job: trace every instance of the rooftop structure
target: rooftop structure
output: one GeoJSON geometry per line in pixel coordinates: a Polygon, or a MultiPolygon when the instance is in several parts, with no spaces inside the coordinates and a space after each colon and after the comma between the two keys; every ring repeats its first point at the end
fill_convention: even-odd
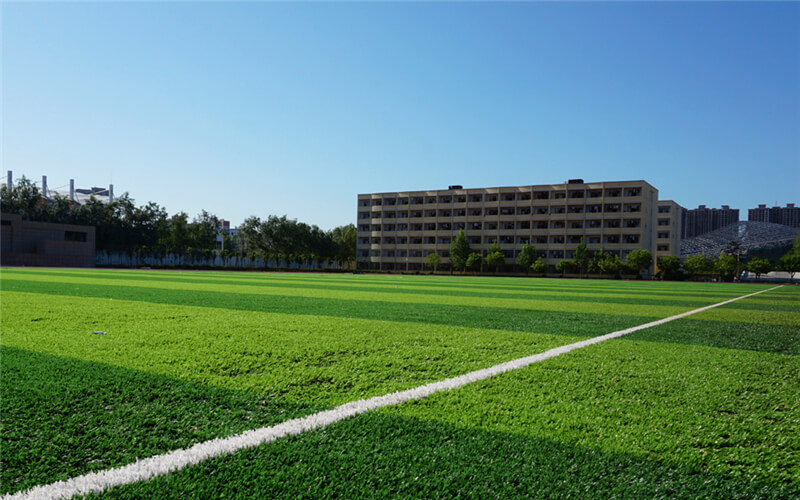
{"type": "MultiPolygon", "coordinates": [[[[38,187],[43,197],[48,200],[52,200],[57,197],[62,197],[80,205],[85,203],[93,197],[97,200],[106,203],[114,202],[114,187],[112,183],[107,187],[76,188],[74,179],[70,179],[68,184],[54,188],[49,188],[47,176],[43,175],[41,183],[38,187]]],[[[10,169],[7,173],[7,180],[5,185],[13,188],[13,173],[10,169]]]]}
{"type": "Polygon", "coordinates": [[[703,235],[683,240],[681,244],[681,256],[685,257],[700,254],[713,258],[718,257],[723,251],[727,251],[731,246],[737,246],[743,254],[758,249],[788,245],[796,238],[799,230],[783,225],[763,222],[742,221],[703,235]]]}

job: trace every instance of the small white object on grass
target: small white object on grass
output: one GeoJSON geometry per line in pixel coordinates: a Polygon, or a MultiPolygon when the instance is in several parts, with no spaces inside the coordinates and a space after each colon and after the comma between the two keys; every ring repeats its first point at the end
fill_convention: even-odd
{"type": "Polygon", "coordinates": [[[102,331],[93,331],[92,334],[99,335],[106,335],[106,332],[102,331]]]}

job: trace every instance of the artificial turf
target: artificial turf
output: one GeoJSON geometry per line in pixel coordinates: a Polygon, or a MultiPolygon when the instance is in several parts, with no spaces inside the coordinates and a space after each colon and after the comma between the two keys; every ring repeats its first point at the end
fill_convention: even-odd
{"type": "MultiPolygon", "coordinates": [[[[2,288],[2,493],[132,460],[362,398],[411,387],[760,290],[763,286],[493,278],[42,270],[3,269],[0,281],[2,288]]],[[[669,493],[657,484],[694,484],[699,476],[727,491],[781,493],[797,486],[797,473],[768,472],[792,458],[768,451],[771,442],[752,430],[767,450],[745,455],[741,466],[722,466],[683,442],[663,450],[628,446],[622,437],[583,442],[570,429],[588,426],[575,411],[592,413],[597,428],[610,429],[616,420],[600,416],[628,409],[629,401],[610,398],[607,386],[599,393],[591,373],[619,371],[630,375],[614,387],[641,393],[642,409],[659,402],[668,423],[683,428],[705,420],[688,419],[680,407],[703,407],[745,382],[758,384],[775,369],[797,379],[790,366],[798,353],[798,294],[781,289],[686,319],[621,340],[603,344],[428,400],[341,422],[328,429],[263,446],[143,484],[112,490],[112,494],[149,496],[159,490],[199,496],[264,492],[318,496],[323,494],[425,496],[434,494],[493,495],[487,485],[459,491],[424,472],[440,467],[427,461],[425,452],[440,435],[473,435],[469,443],[452,442],[452,460],[437,459],[454,479],[468,472],[476,485],[493,483],[496,475],[508,483],[499,495],[535,490],[548,482],[550,495],[576,494],[581,488],[637,496],[643,492],[669,493]],[[315,470],[326,471],[330,452],[345,456],[378,445],[348,481],[331,480],[324,489],[312,485],[315,470]],[[706,392],[677,402],[658,390],[648,396],[647,387],[672,387],[670,378],[686,371],[687,358],[695,371],[683,376],[688,388],[705,381],[706,392]],[[629,472],[650,471],[629,488],[611,489],[600,472],[617,461],[629,472]],[[385,460],[389,470],[420,470],[425,482],[405,490],[391,473],[371,474],[373,460],[385,460]],[[565,394],[607,402],[603,405],[562,409],[529,388],[553,388],[552,396],[563,402],[565,394]],[[271,479],[254,481],[240,461],[251,453],[261,457],[253,463],[269,469],[271,479]],[[562,457],[553,472],[523,479],[515,469],[535,471],[548,455],[562,457]],[[492,452],[492,465],[481,477],[481,455],[480,449],[523,449],[504,462],[502,453],[492,452]],[[564,485],[567,472],[593,460],[599,464],[577,484],[564,485]],[[404,446],[382,437],[377,444],[366,442],[387,426],[396,435],[411,436],[404,446]],[[279,449],[310,464],[307,473],[281,458],[279,449]],[[335,433],[344,428],[331,450],[312,443],[335,433]],[[195,472],[234,463],[224,477],[195,472]],[[737,363],[717,364],[718,353],[736,353],[737,363]],[[282,491],[267,484],[283,476],[294,477],[282,491]],[[496,410],[512,419],[512,425],[484,417],[496,410]],[[508,382],[531,372],[536,375],[522,383],[508,382]],[[631,353],[600,348],[630,345],[631,353]],[[566,372],[554,367],[575,360],[566,372]],[[665,483],[664,473],[679,478],[686,478],[665,483]],[[556,422],[542,416],[564,414],[556,422]],[[576,458],[563,464],[565,454],[576,458]]],[[[762,392],[772,399],[786,387],[769,380],[762,392]]],[[[764,416],[752,409],[744,413],[758,420],[764,416]]],[[[735,440],[733,450],[752,445],[735,440]]],[[[723,428],[737,422],[721,418],[723,428]]],[[[778,435],[793,430],[784,424],[778,435]]]]}

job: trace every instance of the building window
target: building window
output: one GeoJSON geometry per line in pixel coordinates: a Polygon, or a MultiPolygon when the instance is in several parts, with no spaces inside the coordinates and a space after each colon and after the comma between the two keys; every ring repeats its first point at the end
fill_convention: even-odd
{"type": "Polygon", "coordinates": [[[65,231],[65,241],[82,242],[87,242],[87,233],[78,231],[65,231]]]}
{"type": "Polygon", "coordinates": [[[625,222],[625,227],[628,228],[636,228],[640,227],[640,219],[626,219],[625,222]]]}
{"type": "Polygon", "coordinates": [[[635,244],[639,243],[639,235],[625,235],[624,238],[624,243],[627,244],[635,244]]]}
{"type": "Polygon", "coordinates": [[[667,244],[659,244],[661,245],[657,245],[657,251],[661,252],[665,252],[669,251],[669,245],[667,244]]]}

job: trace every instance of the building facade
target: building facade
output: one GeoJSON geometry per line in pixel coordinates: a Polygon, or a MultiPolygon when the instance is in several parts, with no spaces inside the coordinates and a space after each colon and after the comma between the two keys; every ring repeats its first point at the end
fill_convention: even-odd
{"type": "Polygon", "coordinates": [[[89,226],[39,222],[23,220],[20,215],[10,214],[1,214],[0,252],[0,262],[5,266],[42,266],[65,267],[93,267],[95,263],[95,226],[89,226]]]}
{"type": "Polygon", "coordinates": [[[683,214],[686,210],[675,202],[671,200],[664,200],[657,203],[656,233],[655,254],[656,259],[668,255],[679,256],[681,242],[683,214]]]}
{"type": "Polygon", "coordinates": [[[704,205],[699,205],[698,208],[685,211],[682,225],[683,229],[682,238],[689,238],[710,232],[735,223],[739,221],[739,209],[732,209],[727,205],[722,205],[720,209],[714,208],[708,208],[704,205]]]}
{"type": "Polygon", "coordinates": [[[748,209],[748,221],[761,222],[766,222],[785,225],[792,227],[800,227],[800,207],[795,207],[794,203],[788,203],[785,208],[777,206],[769,208],[762,204],[758,205],[758,208],[748,209]]]}
{"type": "Polygon", "coordinates": [[[673,202],[664,202],[670,211],[660,217],[670,221],[658,239],[658,190],[644,180],[585,183],[579,178],[563,184],[464,189],[460,186],[451,186],[445,190],[359,194],[357,205],[357,259],[359,268],[392,271],[418,271],[423,269],[425,257],[434,252],[441,255],[444,269],[448,269],[450,244],[459,230],[463,230],[472,249],[485,255],[487,248],[495,242],[499,244],[509,265],[514,262],[524,244],[531,244],[551,267],[561,260],[573,258],[575,247],[583,240],[590,251],[604,250],[623,258],[634,249],[647,249],[655,255],[657,244],[667,245],[662,254],[678,255],[680,243],[680,223],[673,220],[680,207],[673,202]]]}

